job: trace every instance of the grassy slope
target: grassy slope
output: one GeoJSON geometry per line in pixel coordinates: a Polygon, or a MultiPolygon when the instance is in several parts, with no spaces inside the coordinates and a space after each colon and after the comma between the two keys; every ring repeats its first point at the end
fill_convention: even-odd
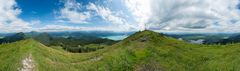
{"type": "Polygon", "coordinates": [[[187,43],[180,41],[155,33],[151,31],[145,31],[143,32],[139,32],[116,44],[112,46],[99,50],[95,52],[87,53],[69,53],[61,50],[49,48],[33,40],[27,40],[9,44],[0,45],[0,71],[16,71],[21,65],[21,60],[30,54],[32,55],[36,66],[35,70],[42,71],[134,71],[132,70],[140,71],[144,71],[148,70],[152,71],[157,70],[157,71],[161,70],[172,71],[221,71],[239,71],[240,67],[239,62],[240,64],[240,44],[218,45],[203,45],[193,44],[187,43]]]}
{"type": "Polygon", "coordinates": [[[31,50],[32,45],[18,45],[21,44],[25,44],[29,42],[26,41],[20,41],[22,42],[18,42],[10,44],[4,44],[0,45],[0,71],[17,71],[17,68],[21,66],[20,61],[21,63],[21,59],[23,59],[31,50]]]}

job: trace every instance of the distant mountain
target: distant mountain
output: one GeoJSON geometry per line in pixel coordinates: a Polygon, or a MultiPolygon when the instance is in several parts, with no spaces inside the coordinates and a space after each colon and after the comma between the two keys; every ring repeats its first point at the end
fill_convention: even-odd
{"type": "Polygon", "coordinates": [[[237,33],[230,33],[232,34],[228,33],[219,33],[217,34],[214,33],[210,34],[166,34],[166,35],[174,38],[183,40],[189,42],[195,41],[193,42],[194,44],[196,40],[197,41],[201,41],[202,44],[224,44],[222,45],[233,43],[240,43],[239,38],[238,38],[240,35],[237,33]]]}
{"type": "Polygon", "coordinates": [[[43,33],[39,34],[35,36],[33,36],[33,40],[34,39],[43,44],[48,46],[49,44],[50,46],[52,39],[53,41],[53,37],[47,33],[43,33]]]}
{"type": "Polygon", "coordinates": [[[6,36],[4,38],[0,39],[0,43],[7,43],[14,42],[26,39],[27,38],[25,34],[22,32],[18,33],[12,35],[6,36]]]}
{"type": "Polygon", "coordinates": [[[30,31],[32,32],[28,32],[24,33],[28,36],[33,37],[40,35],[42,33],[35,31],[30,31]]]}
{"type": "Polygon", "coordinates": [[[233,43],[240,43],[240,35],[235,35],[233,36],[232,36],[226,39],[224,39],[220,41],[222,44],[233,43]]]}
{"type": "Polygon", "coordinates": [[[48,32],[49,34],[53,36],[64,37],[71,37],[69,36],[74,37],[81,37],[84,36],[82,37],[87,36],[102,37],[109,36],[124,35],[130,35],[134,33],[135,32],[118,32],[104,31],[76,31],[74,32],[48,32]]]}
{"type": "Polygon", "coordinates": [[[84,48],[83,46],[86,46],[92,44],[96,44],[100,46],[105,45],[111,45],[118,42],[119,41],[116,41],[108,39],[102,38],[95,36],[87,35],[83,34],[79,34],[79,36],[73,36],[69,35],[68,37],[56,36],[50,34],[45,32],[43,33],[35,32],[31,32],[27,33],[19,32],[21,33],[12,34],[14,35],[5,36],[4,38],[0,38],[0,43],[10,43],[18,41],[23,40],[30,38],[32,38],[37,41],[47,46],[59,46],[63,47],[63,49],[73,52],[80,52],[93,51],[91,50],[95,51],[95,47],[94,49],[90,49],[90,50],[84,48]]]}
{"type": "Polygon", "coordinates": [[[240,35],[236,35],[236,36],[229,37],[228,39],[231,41],[236,42],[240,42],[240,35]]]}
{"type": "Polygon", "coordinates": [[[211,38],[204,40],[204,44],[223,44],[223,45],[235,43],[240,43],[240,35],[233,35],[227,38],[221,38],[215,39],[217,38],[211,38]]]}
{"type": "Polygon", "coordinates": [[[72,52],[83,52],[82,49],[84,47],[81,47],[87,45],[92,44],[107,45],[111,45],[117,42],[117,41],[112,40],[108,39],[98,38],[100,37],[89,36],[85,36],[83,35],[79,37],[75,36],[76,37],[67,37],[53,36],[48,33],[42,33],[34,37],[33,38],[33,39],[47,46],[60,46],[64,48],[62,49],[72,52]]]}

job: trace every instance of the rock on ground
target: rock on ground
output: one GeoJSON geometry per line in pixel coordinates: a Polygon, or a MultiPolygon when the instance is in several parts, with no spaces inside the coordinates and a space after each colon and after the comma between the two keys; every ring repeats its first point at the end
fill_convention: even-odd
{"type": "Polygon", "coordinates": [[[34,66],[35,68],[34,62],[31,55],[29,55],[29,56],[24,59],[23,59],[21,63],[22,63],[22,67],[18,69],[20,70],[18,71],[34,71],[34,66]]]}

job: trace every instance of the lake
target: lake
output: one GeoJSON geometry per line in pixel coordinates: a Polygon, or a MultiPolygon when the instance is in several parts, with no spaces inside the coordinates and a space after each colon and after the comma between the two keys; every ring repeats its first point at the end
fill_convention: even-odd
{"type": "Polygon", "coordinates": [[[108,36],[102,37],[100,38],[105,38],[113,40],[122,40],[128,37],[128,35],[116,35],[114,36],[108,36]]]}

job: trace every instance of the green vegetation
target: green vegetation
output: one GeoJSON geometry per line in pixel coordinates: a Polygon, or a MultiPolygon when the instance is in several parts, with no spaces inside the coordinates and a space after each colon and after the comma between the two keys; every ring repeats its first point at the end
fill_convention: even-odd
{"type": "MultiPolygon", "coordinates": [[[[94,52],[84,53],[70,53],[60,49],[62,47],[54,47],[50,48],[32,39],[16,42],[8,44],[4,44],[0,45],[0,71],[16,71],[17,69],[22,67],[21,60],[30,55],[33,57],[35,67],[34,70],[41,71],[163,71],[223,71],[240,71],[240,44],[216,45],[208,45],[192,44],[181,41],[150,31],[141,31],[143,32],[138,32],[130,36],[124,40],[111,46],[103,46],[104,48],[98,50],[94,52]]],[[[102,47],[98,45],[86,45],[86,47],[97,48],[102,47]]]]}
{"type": "Polygon", "coordinates": [[[71,52],[78,53],[86,52],[97,51],[95,50],[100,49],[104,47],[93,48],[89,47],[85,47],[85,46],[93,44],[95,44],[99,46],[111,45],[116,43],[118,42],[113,40],[107,39],[105,39],[99,38],[95,36],[88,36],[72,37],[65,38],[63,37],[54,37],[50,35],[47,33],[43,33],[38,35],[32,38],[35,38],[33,39],[45,45],[50,47],[53,46],[59,46],[63,47],[63,49],[71,52]]]}
{"type": "Polygon", "coordinates": [[[5,43],[10,43],[22,40],[26,40],[27,39],[32,38],[37,41],[49,47],[54,47],[59,46],[63,49],[68,51],[76,53],[89,52],[95,51],[103,48],[102,46],[112,45],[118,42],[119,41],[116,41],[108,39],[100,38],[96,36],[84,36],[67,37],[51,36],[50,34],[46,33],[39,33],[39,34],[32,32],[27,34],[21,32],[19,33],[13,34],[5,37],[1,39],[0,37],[0,44],[5,43]],[[97,47],[95,46],[87,47],[87,45],[97,45],[97,47]],[[92,48],[93,47],[95,48],[92,48]]]}
{"type": "Polygon", "coordinates": [[[17,33],[13,35],[7,36],[3,38],[0,38],[0,44],[3,43],[9,43],[17,41],[26,39],[27,38],[29,37],[26,37],[24,33],[20,32],[21,33],[17,33]]]}

